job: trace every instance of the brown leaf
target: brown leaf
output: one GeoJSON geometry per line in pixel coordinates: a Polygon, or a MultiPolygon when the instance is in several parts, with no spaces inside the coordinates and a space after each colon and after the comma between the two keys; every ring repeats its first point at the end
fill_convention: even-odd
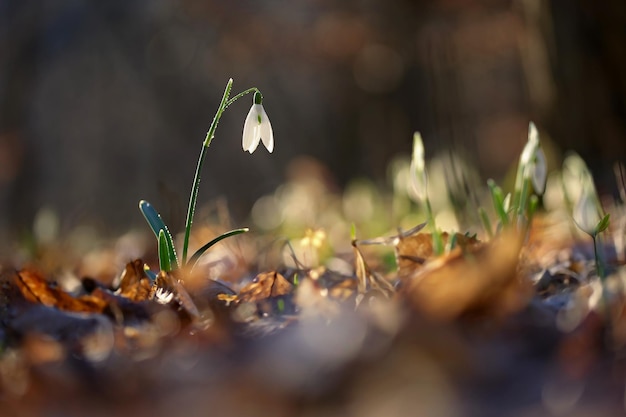
{"type": "Polygon", "coordinates": [[[355,258],[355,268],[358,281],[358,285],[357,287],[359,294],[364,294],[370,291],[377,290],[388,297],[395,292],[394,291],[393,285],[378,274],[369,268],[360,250],[354,241],[353,243],[353,250],[355,258]]]}
{"type": "Polygon", "coordinates": [[[176,277],[163,271],[160,271],[151,289],[150,298],[161,304],[172,306],[180,314],[192,321],[200,317],[200,313],[190,295],[176,277]]]}
{"type": "Polygon", "coordinates": [[[293,285],[282,275],[274,271],[257,275],[254,280],[243,288],[240,292],[239,299],[244,302],[254,302],[264,300],[271,297],[276,297],[290,294],[293,290],[293,285]]]}
{"type": "Polygon", "coordinates": [[[121,276],[120,283],[120,295],[121,295],[134,301],[143,301],[149,299],[152,285],[144,270],[144,263],[140,258],[127,264],[124,271],[121,276]]]}
{"type": "Polygon", "coordinates": [[[458,251],[429,263],[405,278],[401,292],[417,310],[437,319],[453,319],[466,313],[477,311],[487,311],[502,315],[515,311],[523,306],[530,296],[530,283],[519,278],[516,272],[521,244],[519,237],[515,234],[508,234],[491,241],[485,245],[469,247],[466,253],[458,251]]]}
{"type": "MultiPolygon", "coordinates": [[[[407,277],[421,268],[426,261],[435,258],[431,233],[420,233],[409,236],[401,236],[396,245],[395,250],[399,277],[407,277]]],[[[481,244],[475,237],[470,237],[457,233],[456,236],[456,247],[465,250],[481,244]]],[[[449,234],[445,232],[442,235],[444,246],[448,243],[449,234]]]]}
{"type": "Polygon", "coordinates": [[[107,306],[107,302],[99,298],[89,295],[83,296],[76,298],[49,282],[40,274],[33,270],[26,269],[17,272],[14,279],[16,284],[25,298],[30,301],[35,303],[39,303],[49,307],[54,307],[60,310],[75,312],[102,313],[107,306]]]}

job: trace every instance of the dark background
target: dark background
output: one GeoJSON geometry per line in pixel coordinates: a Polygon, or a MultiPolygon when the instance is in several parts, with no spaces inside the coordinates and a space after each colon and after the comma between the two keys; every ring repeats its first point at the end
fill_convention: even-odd
{"type": "Polygon", "coordinates": [[[275,133],[276,149],[271,157],[262,147],[251,156],[241,151],[241,131],[252,97],[237,102],[224,115],[204,167],[199,204],[224,195],[235,218],[245,219],[252,202],[284,181],[287,166],[297,155],[310,155],[325,163],[339,187],[358,175],[383,183],[390,158],[399,153],[410,153],[413,130],[422,131],[429,156],[455,147],[471,157],[485,176],[501,177],[520,154],[529,120],[537,122],[546,143],[552,142],[556,150],[574,149],[583,155],[599,178],[611,187],[610,166],[616,160],[624,160],[626,145],[626,4],[623,0],[417,1],[331,0],[270,1],[76,0],[0,0],[0,238],[12,238],[31,227],[34,214],[44,205],[57,212],[66,228],[87,222],[112,235],[142,222],[136,203],[142,198],[152,201],[168,217],[174,213],[181,224],[198,153],[228,78],[235,78],[234,93],[255,85],[262,90],[275,133]]]}

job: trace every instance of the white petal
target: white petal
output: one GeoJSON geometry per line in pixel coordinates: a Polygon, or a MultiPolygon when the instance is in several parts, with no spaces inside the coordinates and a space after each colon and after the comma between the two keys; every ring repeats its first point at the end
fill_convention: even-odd
{"type": "Polygon", "coordinates": [[[541,148],[537,148],[535,155],[536,160],[535,160],[532,178],[533,186],[537,194],[541,195],[545,190],[547,172],[545,155],[541,148]]]}
{"type": "Polygon", "coordinates": [[[253,138],[252,142],[247,150],[249,153],[253,153],[256,149],[258,146],[260,142],[260,128],[261,124],[255,123],[252,129],[251,134],[252,138],[253,138]]]}
{"type": "Polygon", "coordinates": [[[415,166],[416,170],[420,171],[424,170],[425,164],[425,155],[423,141],[420,133],[415,131],[414,136],[412,162],[415,166]]]}
{"type": "Polygon", "coordinates": [[[258,130],[259,124],[258,119],[259,113],[259,109],[260,105],[253,104],[245,120],[243,132],[242,143],[243,150],[251,153],[255,150],[258,145],[260,138],[258,130]]]}
{"type": "Polygon", "coordinates": [[[427,185],[428,183],[426,169],[419,169],[412,160],[410,167],[410,184],[412,188],[412,193],[420,202],[424,202],[427,198],[427,185]]]}
{"type": "Polygon", "coordinates": [[[267,115],[264,109],[262,111],[261,135],[261,138],[266,149],[271,153],[273,152],[274,144],[273,130],[271,124],[267,115]]]}
{"type": "Polygon", "coordinates": [[[510,207],[511,199],[511,193],[507,193],[503,201],[503,207],[505,212],[508,212],[510,207]]]}
{"type": "Polygon", "coordinates": [[[526,165],[530,163],[538,147],[539,143],[539,135],[536,127],[533,122],[530,122],[529,127],[528,137],[528,141],[524,148],[520,158],[520,162],[522,165],[526,165]]]}
{"type": "Polygon", "coordinates": [[[594,234],[596,226],[600,220],[600,214],[593,198],[586,193],[585,192],[576,205],[573,215],[575,221],[579,228],[589,234],[594,234]]]}

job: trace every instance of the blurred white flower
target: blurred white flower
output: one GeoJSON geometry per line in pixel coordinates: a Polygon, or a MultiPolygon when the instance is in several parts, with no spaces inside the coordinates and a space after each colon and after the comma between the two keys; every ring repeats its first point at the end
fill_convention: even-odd
{"type": "Polygon", "coordinates": [[[244,151],[251,153],[255,151],[260,141],[262,141],[267,150],[271,153],[274,147],[274,140],[272,126],[262,104],[262,97],[257,91],[254,95],[253,103],[244,123],[242,146],[244,151]]]}
{"type": "Polygon", "coordinates": [[[524,148],[522,153],[520,157],[520,165],[524,166],[532,162],[536,153],[536,151],[539,145],[539,136],[536,127],[532,121],[529,124],[528,141],[524,148]]]}
{"type": "Polygon", "coordinates": [[[547,175],[547,168],[545,155],[542,149],[539,147],[536,151],[532,169],[532,181],[535,192],[539,195],[543,194],[545,190],[546,181],[547,175]]]}
{"type": "Polygon", "coordinates": [[[413,153],[410,168],[411,183],[413,194],[421,201],[425,201],[427,198],[427,175],[425,166],[424,149],[422,138],[419,132],[414,133],[413,153]]]}
{"type": "Polygon", "coordinates": [[[520,165],[523,179],[530,179],[536,194],[541,195],[545,191],[545,187],[547,172],[546,160],[545,155],[540,146],[538,130],[532,121],[529,124],[528,141],[524,148],[520,158],[520,165]]]}
{"type": "Polygon", "coordinates": [[[602,209],[598,200],[593,183],[591,179],[584,181],[582,186],[583,190],[581,196],[574,209],[573,216],[575,222],[579,228],[589,235],[594,236],[603,230],[601,223],[603,216],[602,209]]]}

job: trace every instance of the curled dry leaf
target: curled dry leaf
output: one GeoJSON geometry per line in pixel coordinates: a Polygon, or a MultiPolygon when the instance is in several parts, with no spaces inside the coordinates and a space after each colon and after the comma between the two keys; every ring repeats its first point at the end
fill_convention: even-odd
{"type": "Polygon", "coordinates": [[[91,295],[86,295],[79,297],[75,297],[55,286],[36,271],[28,269],[24,269],[16,273],[14,277],[14,281],[25,299],[34,303],[39,303],[49,307],[53,307],[65,311],[89,313],[102,313],[108,304],[105,300],[91,295]]]}
{"type": "Polygon", "coordinates": [[[453,319],[467,313],[482,311],[503,315],[513,312],[523,307],[531,295],[530,283],[518,277],[517,270],[521,242],[516,233],[504,234],[484,245],[469,247],[466,252],[457,251],[433,261],[404,278],[401,294],[406,297],[415,309],[437,319],[453,319]]]}
{"type": "Polygon", "coordinates": [[[357,245],[353,241],[353,248],[355,259],[355,268],[358,281],[358,285],[357,287],[359,294],[363,295],[371,291],[378,291],[388,298],[395,292],[392,284],[381,276],[369,268],[362,254],[357,245]]]}
{"type": "Polygon", "coordinates": [[[275,272],[262,273],[256,276],[252,282],[247,285],[240,291],[239,300],[243,303],[256,303],[256,312],[269,315],[276,312],[281,313],[289,312],[290,313],[294,311],[294,306],[290,296],[293,292],[293,285],[281,274],[274,271],[275,272]]]}
{"type": "Polygon", "coordinates": [[[290,294],[293,290],[293,285],[282,275],[276,272],[260,273],[252,282],[247,285],[240,291],[239,298],[242,302],[257,302],[272,297],[277,297],[290,294]]]}
{"type": "Polygon", "coordinates": [[[150,298],[159,303],[159,304],[168,305],[175,309],[181,317],[189,320],[194,321],[200,317],[199,311],[191,297],[176,277],[163,271],[160,271],[150,291],[150,298]]]}
{"type": "MultiPolygon", "coordinates": [[[[433,247],[432,234],[428,233],[420,233],[409,236],[401,236],[395,245],[396,259],[398,267],[398,274],[400,278],[407,277],[421,268],[425,262],[435,257],[433,247]]],[[[456,249],[451,252],[456,253],[463,251],[478,247],[482,243],[474,237],[470,237],[456,233],[456,249]]],[[[450,235],[445,231],[442,235],[444,246],[447,245],[450,235]]]]}
{"type": "Polygon", "coordinates": [[[143,301],[149,299],[152,285],[144,270],[144,262],[140,259],[127,263],[127,264],[120,278],[120,286],[119,284],[120,295],[134,301],[143,301]]]}

